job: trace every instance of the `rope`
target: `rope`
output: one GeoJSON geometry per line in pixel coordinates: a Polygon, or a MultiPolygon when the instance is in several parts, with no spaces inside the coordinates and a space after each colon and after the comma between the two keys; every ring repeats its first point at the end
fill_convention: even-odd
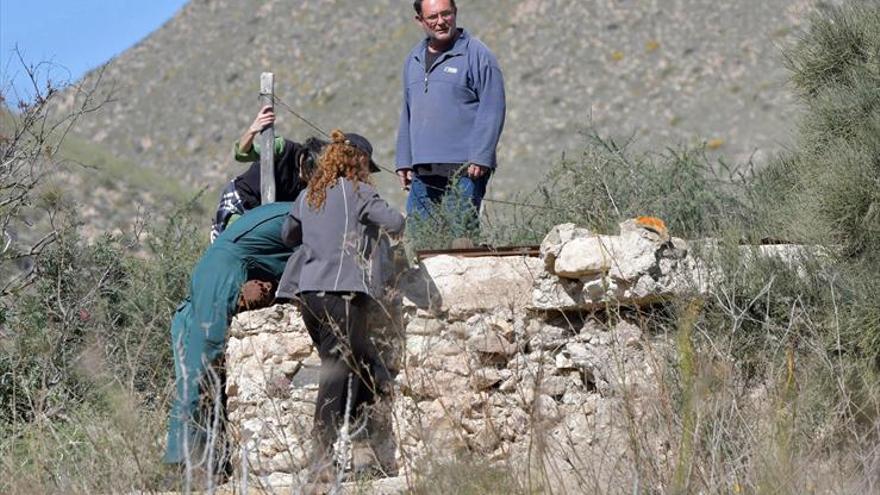
{"type": "Polygon", "coordinates": [[[294,110],[279,97],[276,95],[274,99],[276,102],[282,105],[282,107],[306,124],[321,134],[325,137],[329,139],[330,138],[329,134],[315,124],[298,113],[294,110]]]}

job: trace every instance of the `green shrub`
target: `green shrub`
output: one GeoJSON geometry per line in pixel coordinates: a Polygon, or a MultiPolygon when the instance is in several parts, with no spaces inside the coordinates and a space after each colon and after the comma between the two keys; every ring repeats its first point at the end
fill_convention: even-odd
{"type": "Polygon", "coordinates": [[[0,442],[0,493],[29,495],[35,493],[128,493],[134,490],[148,491],[161,481],[166,472],[161,463],[161,443],[157,441],[164,432],[166,420],[165,407],[144,408],[137,398],[130,395],[119,387],[110,386],[103,394],[104,402],[97,411],[95,403],[68,406],[63,421],[47,421],[24,425],[0,442]]]}
{"type": "Polygon", "coordinates": [[[191,204],[170,212],[167,220],[149,225],[135,236],[104,236],[92,242],[79,236],[76,222],[70,217],[55,243],[37,260],[39,275],[34,284],[12,301],[4,301],[6,323],[15,331],[0,342],[0,431],[4,440],[0,441],[0,476],[11,483],[2,493],[68,493],[119,492],[141,487],[162,475],[158,440],[164,428],[173,371],[168,329],[172,312],[188,291],[189,274],[207,239],[206,233],[193,221],[191,204]]]}
{"type": "Polygon", "coordinates": [[[415,213],[407,218],[406,232],[407,244],[409,248],[414,250],[431,249],[447,249],[453,247],[454,240],[465,238],[476,244],[483,240],[477,216],[470,201],[464,197],[459,188],[452,187],[443,197],[439,204],[430,209],[429,216],[423,218],[415,213]]]}
{"type": "Polygon", "coordinates": [[[130,393],[152,402],[162,398],[171,379],[171,351],[168,339],[168,326],[174,307],[185,296],[190,271],[205,237],[188,217],[186,208],[170,214],[171,220],[151,228],[139,238],[106,235],[92,243],[78,235],[75,220],[59,233],[57,240],[38,260],[39,276],[29,289],[17,295],[15,302],[4,301],[4,316],[14,333],[4,340],[0,361],[0,424],[10,425],[59,416],[71,406],[100,400],[101,389],[110,382],[122,386],[130,393]]]}
{"type": "Polygon", "coordinates": [[[634,152],[629,141],[620,143],[590,132],[579,158],[563,158],[547,175],[534,191],[517,195],[512,201],[496,203],[486,200],[487,212],[481,220],[482,230],[447,215],[448,208],[438,208],[432,218],[424,220],[410,219],[407,235],[416,249],[449,248],[451,240],[465,232],[475,240],[492,246],[539,243],[553,225],[572,222],[601,233],[616,233],[618,224],[627,219],[645,215],[658,217],[664,220],[674,235],[684,237],[718,235],[730,229],[754,226],[762,200],[750,192],[754,176],[750,163],[741,167],[732,167],[722,160],[713,163],[702,148],[670,148],[661,153],[634,152]]]}
{"type": "Polygon", "coordinates": [[[794,179],[791,187],[775,197],[780,209],[790,220],[787,224],[790,236],[810,242],[841,245],[846,256],[878,260],[880,256],[880,90],[880,6],[875,2],[852,1],[840,7],[828,8],[813,14],[809,26],[795,43],[785,51],[787,64],[792,73],[792,83],[806,111],[801,119],[798,151],[781,162],[772,164],[767,173],[781,175],[779,168],[794,179]]]}
{"type": "Polygon", "coordinates": [[[757,247],[740,246],[737,238],[727,238],[716,244],[697,248],[697,255],[710,263],[712,285],[700,297],[699,316],[687,342],[681,340],[683,323],[693,313],[693,306],[672,304],[670,319],[654,318],[658,332],[678,332],[679,340],[668,358],[669,368],[662,384],[670,393],[658,402],[671,402],[666,421],[673,424],[679,458],[672,484],[682,493],[690,491],[763,493],[854,492],[871,491],[870,464],[880,410],[880,383],[874,343],[880,327],[876,307],[865,304],[879,282],[855,276],[849,265],[838,263],[822,249],[806,250],[803,255],[786,259],[759,255],[757,247]],[[817,472],[815,466],[834,462],[835,474],[817,472]]]}

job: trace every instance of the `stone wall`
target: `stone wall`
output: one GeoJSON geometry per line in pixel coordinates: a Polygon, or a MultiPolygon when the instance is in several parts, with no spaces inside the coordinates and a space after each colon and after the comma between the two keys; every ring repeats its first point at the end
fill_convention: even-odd
{"type": "MultiPolygon", "coordinates": [[[[665,470],[670,448],[659,417],[658,388],[666,339],[652,332],[654,315],[649,305],[703,289],[710,277],[683,240],[668,237],[664,231],[629,222],[621,226],[621,236],[599,236],[567,224],[553,229],[542,246],[542,257],[430,258],[402,274],[391,299],[372,320],[377,340],[383,341],[387,362],[398,372],[387,427],[388,452],[405,473],[422,471],[450,459],[468,456],[490,463],[509,464],[515,473],[539,473],[538,478],[581,492],[585,486],[630,488],[637,477],[633,455],[648,456],[655,469],[665,470]]],[[[275,482],[297,483],[308,453],[319,362],[297,310],[287,304],[237,316],[231,327],[227,353],[229,421],[251,473],[275,482]]]]}

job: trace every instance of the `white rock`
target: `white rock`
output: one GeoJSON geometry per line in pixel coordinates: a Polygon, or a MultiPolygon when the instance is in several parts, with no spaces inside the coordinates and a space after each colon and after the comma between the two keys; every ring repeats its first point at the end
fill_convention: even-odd
{"type": "Polygon", "coordinates": [[[615,262],[611,237],[595,235],[591,237],[574,239],[562,245],[556,258],[552,272],[562,278],[577,279],[585,276],[608,272],[615,262]]]}
{"type": "MultiPolygon", "coordinates": [[[[505,377],[500,370],[492,368],[483,368],[475,371],[470,377],[470,384],[473,389],[480,391],[489,389],[505,379],[505,377]]],[[[507,378],[512,374],[509,370],[503,370],[507,372],[507,378]]]]}
{"type": "Polygon", "coordinates": [[[444,255],[425,259],[418,270],[413,270],[403,276],[399,288],[404,297],[404,306],[426,309],[434,313],[447,313],[455,319],[478,312],[489,312],[500,307],[523,307],[528,301],[534,276],[543,270],[541,259],[526,257],[506,257],[460,258],[444,255]]]}
{"type": "Polygon", "coordinates": [[[618,344],[627,347],[640,347],[641,345],[642,332],[640,328],[633,324],[626,321],[620,321],[615,327],[612,332],[616,339],[618,344]]]}
{"type": "Polygon", "coordinates": [[[532,336],[529,342],[530,348],[538,350],[554,350],[564,345],[571,337],[572,332],[570,332],[566,329],[549,325],[542,325],[539,331],[534,332],[530,332],[532,336]]]}
{"type": "Polygon", "coordinates": [[[517,347],[502,335],[494,332],[488,329],[483,329],[470,337],[467,342],[467,348],[474,352],[503,356],[510,356],[516,353],[517,347]]]}
{"type": "Polygon", "coordinates": [[[577,367],[572,359],[568,356],[562,353],[560,353],[555,356],[555,364],[558,370],[570,370],[577,369],[577,367]]]}
{"type": "Polygon", "coordinates": [[[543,240],[540,247],[540,256],[544,261],[546,271],[553,273],[556,259],[561,249],[566,243],[578,238],[588,237],[594,235],[587,229],[575,226],[572,222],[558,225],[553,227],[543,240]]]}
{"type": "Polygon", "coordinates": [[[552,397],[559,397],[564,395],[568,389],[573,388],[573,381],[569,378],[565,376],[550,376],[545,378],[540,382],[540,386],[539,388],[542,393],[552,397]]]}
{"type": "Polygon", "coordinates": [[[421,363],[421,366],[428,369],[448,371],[454,373],[464,376],[470,375],[474,368],[470,363],[467,354],[463,352],[451,356],[433,353],[424,358],[421,363]]]}
{"type": "Polygon", "coordinates": [[[418,317],[413,319],[407,324],[406,331],[406,335],[439,335],[444,330],[446,326],[443,321],[433,318],[424,318],[418,317]]]}

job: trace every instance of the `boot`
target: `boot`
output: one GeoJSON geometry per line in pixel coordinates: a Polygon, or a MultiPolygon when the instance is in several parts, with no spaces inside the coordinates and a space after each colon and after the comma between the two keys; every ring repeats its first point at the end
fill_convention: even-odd
{"type": "Polygon", "coordinates": [[[396,438],[393,430],[392,417],[392,399],[390,394],[383,393],[379,396],[377,401],[370,406],[368,420],[368,446],[377,467],[383,477],[396,477],[399,471],[396,458],[396,438]]]}
{"type": "Polygon", "coordinates": [[[386,477],[382,469],[378,459],[371,446],[367,441],[361,440],[355,440],[352,446],[352,471],[356,479],[374,479],[382,477],[386,477]]]}

